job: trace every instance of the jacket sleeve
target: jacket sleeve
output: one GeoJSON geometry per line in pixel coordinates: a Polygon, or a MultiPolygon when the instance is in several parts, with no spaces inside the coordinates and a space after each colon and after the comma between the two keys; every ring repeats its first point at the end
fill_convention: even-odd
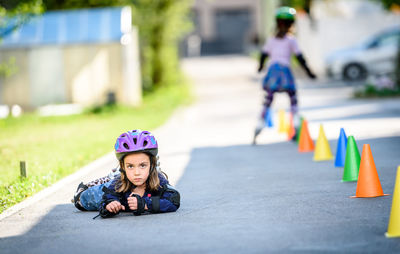
{"type": "Polygon", "coordinates": [[[122,202],[121,201],[121,195],[115,192],[115,186],[116,180],[114,179],[112,184],[108,187],[106,187],[104,186],[102,190],[103,190],[104,194],[103,195],[100,207],[100,213],[102,217],[110,217],[116,215],[115,213],[112,213],[107,210],[106,211],[106,206],[110,203],[114,201],[122,202]]]}
{"type": "Polygon", "coordinates": [[[306,61],[301,53],[297,55],[296,56],[296,57],[298,61],[307,74],[311,79],[315,79],[316,77],[314,73],[310,70],[306,62],[306,61]]]}
{"type": "Polygon", "coordinates": [[[267,54],[269,53],[261,52],[259,62],[258,72],[261,72],[262,68],[263,70],[265,60],[267,59],[269,55],[267,54]]]}
{"type": "Polygon", "coordinates": [[[180,207],[180,195],[178,191],[168,184],[166,184],[162,186],[161,190],[158,195],[149,197],[144,197],[144,200],[146,204],[149,211],[149,212],[153,213],[157,213],[174,212],[180,207]]]}

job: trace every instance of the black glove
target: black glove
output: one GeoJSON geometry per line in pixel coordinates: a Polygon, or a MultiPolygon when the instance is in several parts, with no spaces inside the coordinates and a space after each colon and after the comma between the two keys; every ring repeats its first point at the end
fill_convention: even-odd
{"type": "Polygon", "coordinates": [[[98,215],[93,218],[94,219],[98,217],[100,215],[103,218],[109,218],[114,216],[118,214],[119,213],[113,213],[108,211],[105,207],[101,207],[99,211],[99,215],[98,215]]]}
{"type": "Polygon", "coordinates": [[[136,197],[137,201],[137,209],[133,211],[133,214],[136,216],[143,214],[145,210],[145,202],[143,198],[136,194],[131,195],[135,197],[136,197]]]}
{"type": "Polygon", "coordinates": [[[259,64],[258,72],[261,72],[263,68],[265,60],[267,59],[268,55],[267,53],[261,53],[260,57],[259,64]]]}
{"type": "Polygon", "coordinates": [[[303,54],[300,54],[296,56],[300,64],[306,72],[309,78],[310,77],[312,79],[316,79],[316,75],[313,73],[312,73],[307,64],[303,56],[301,55],[303,54]]]}
{"type": "Polygon", "coordinates": [[[309,70],[307,72],[308,77],[312,79],[316,79],[317,78],[316,75],[309,70]]]}

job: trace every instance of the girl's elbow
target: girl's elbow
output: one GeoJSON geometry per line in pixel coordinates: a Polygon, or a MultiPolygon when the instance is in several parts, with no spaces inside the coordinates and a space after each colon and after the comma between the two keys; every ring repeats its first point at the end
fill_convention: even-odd
{"type": "Polygon", "coordinates": [[[167,212],[176,212],[178,210],[179,206],[177,206],[173,204],[172,204],[164,211],[167,212]]]}

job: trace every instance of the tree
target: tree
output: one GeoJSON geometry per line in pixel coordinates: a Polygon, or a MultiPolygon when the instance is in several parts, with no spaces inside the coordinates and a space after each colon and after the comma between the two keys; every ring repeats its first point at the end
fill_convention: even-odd
{"type": "MultiPolygon", "coordinates": [[[[11,0],[0,0],[0,44],[2,38],[9,34],[16,29],[29,20],[32,16],[40,14],[42,11],[42,0],[27,0],[23,1],[11,0]]],[[[10,58],[10,59],[0,62],[0,77],[7,77],[15,73],[17,69],[14,58],[10,58]]]]}
{"type": "Polygon", "coordinates": [[[192,27],[188,17],[189,9],[191,5],[191,1],[185,0],[160,0],[156,1],[150,0],[134,0],[133,23],[139,27],[140,41],[142,57],[142,68],[143,84],[146,91],[164,85],[176,83],[178,78],[178,46],[180,38],[192,27]]]}
{"type": "Polygon", "coordinates": [[[43,0],[44,7],[48,10],[56,10],[71,9],[88,8],[103,7],[112,6],[116,6],[129,5],[131,1],[127,0],[43,0]]]}
{"type": "Polygon", "coordinates": [[[312,2],[312,0],[281,0],[281,4],[285,6],[289,6],[298,9],[302,9],[308,14],[310,14],[310,10],[312,2]]]}
{"type": "Polygon", "coordinates": [[[33,16],[42,13],[43,8],[42,7],[42,0],[28,0],[22,1],[10,0],[8,1],[0,0],[0,38],[2,38],[29,20],[33,16]]]}
{"type": "Polygon", "coordinates": [[[393,7],[395,5],[400,6],[400,0],[376,0],[374,1],[382,2],[383,6],[387,9],[389,9],[393,7]]]}

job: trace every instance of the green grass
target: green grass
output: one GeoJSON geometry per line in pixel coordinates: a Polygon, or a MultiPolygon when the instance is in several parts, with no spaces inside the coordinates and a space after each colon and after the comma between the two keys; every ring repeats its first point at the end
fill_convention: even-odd
{"type": "Polygon", "coordinates": [[[66,176],[74,172],[85,165],[107,153],[112,151],[116,137],[123,132],[132,129],[152,130],[164,123],[177,107],[191,102],[190,89],[188,85],[177,85],[159,89],[151,94],[145,95],[142,106],[135,108],[117,105],[89,110],[81,115],[50,117],[41,117],[35,114],[26,114],[19,118],[9,118],[0,120],[0,213],[9,207],[17,203],[66,176]],[[21,179],[20,175],[19,165],[20,161],[26,161],[28,178],[21,179]]]}
{"type": "Polygon", "coordinates": [[[400,90],[399,88],[391,89],[385,88],[381,89],[377,89],[375,86],[368,84],[366,86],[359,90],[354,93],[354,96],[357,98],[373,98],[392,97],[396,97],[400,96],[400,90]]]}

